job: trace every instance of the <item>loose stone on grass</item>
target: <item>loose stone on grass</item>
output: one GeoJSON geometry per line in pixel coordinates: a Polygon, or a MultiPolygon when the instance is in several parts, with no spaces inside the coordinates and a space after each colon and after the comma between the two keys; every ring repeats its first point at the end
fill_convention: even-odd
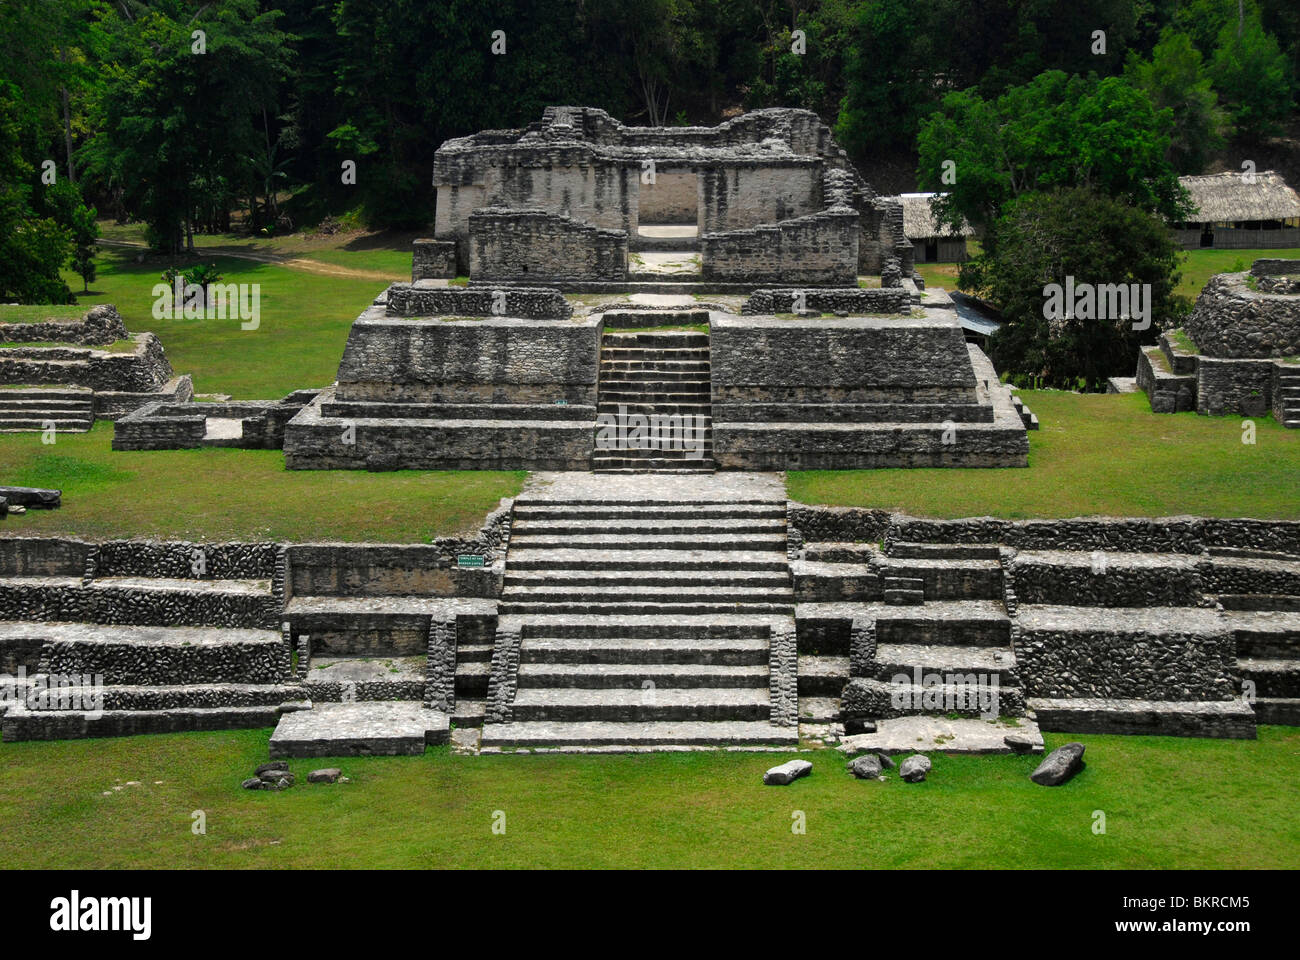
{"type": "Polygon", "coordinates": [[[788,785],[796,779],[809,775],[812,771],[812,765],[810,761],[796,759],[767,770],[764,775],[763,782],[767,785],[788,785]]]}
{"type": "Polygon", "coordinates": [[[846,765],[846,769],[855,777],[859,779],[876,779],[881,776],[882,768],[880,757],[872,754],[867,754],[849,761],[846,765]]]}
{"type": "Polygon", "coordinates": [[[914,783],[923,782],[931,768],[931,762],[927,756],[916,754],[905,759],[900,766],[900,776],[905,782],[914,783]]]}
{"type": "Polygon", "coordinates": [[[1046,786],[1058,786],[1068,781],[1085,766],[1083,756],[1086,748],[1082,743],[1072,742],[1053,750],[1029,777],[1033,782],[1046,786]]]}
{"type": "Polygon", "coordinates": [[[341,769],[337,768],[322,768],[310,772],[307,779],[309,783],[323,783],[332,784],[338,782],[341,775],[341,769]]]}

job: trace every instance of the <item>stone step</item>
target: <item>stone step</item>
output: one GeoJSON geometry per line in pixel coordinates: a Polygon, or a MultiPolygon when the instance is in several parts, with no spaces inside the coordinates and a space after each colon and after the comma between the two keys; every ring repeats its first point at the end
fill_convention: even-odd
{"type": "Polygon", "coordinates": [[[590,550],[594,553],[632,549],[657,552],[668,551],[705,551],[729,548],[726,552],[739,553],[786,551],[786,533],[754,533],[742,535],[726,533],[688,533],[638,534],[635,538],[613,534],[584,534],[526,533],[512,534],[507,565],[515,563],[515,550],[590,550]]]}
{"type": "Polygon", "coordinates": [[[756,600],[748,602],[708,601],[693,602],[687,601],[671,604],[658,601],[635,602],[591,601],[546,601],[503,599],[499,605],[500,614],[510,616],[572,614],[613,616],[671,614],[682,616],[702,616],[727,613],[742,613],[780,615],[793,613],[793,599],[787,602],[764,602],[756,600]]]}
{"type": "Polygon", "coordinates": [[[647,439],[644,446],[629,445],[622,446],[611,443],[604,443],[598,438],[593,447],[592,458],[611,458],[641,460],[711,460],[713,450],[710,433],[704,430],[701,434],[692,434],[688,441],[674,437],[664,440],[655,440],[647,439]]]}
{"type": "Polygon", "coordinates": [[[96,624],[85,624],[83,630],[47,638],[40,658],[45,671],[69,676],[101,676],[106,684],[163,686],[185,684],[275,684],[284,682],[285,650],[279,632],[239,629],[164,627],[105,628],[96,624]]]}
{"type": "Polygon", "coordinates": [[[1300,611],[1284,610],[1225,610],[1220,616],[1233,633],[1238,657],[1265,659],[1291,659],[1300,658],[1300,611]]]}
{"type": "Polygon", "coordinates": [[[706,569],[713,570],[788,570],[788,562],[784,554],[771,549],[670,549],[662,547],[639,549],[635,546],[625,546],[621,549],[588,550],[572,545],[561,547],[520,546],[511,542],[506,566],[507,570],[631,570],[635,569],[661,571],[706,569]]]}
{"type": "Polygon", "coordinates": [[[754,614],[750,611],[730,615],[682,616],[677,610],[673,612],[624,618],[614,615],[563,615],[521,618],[501,617],[498,624],[501,630],[517,629],[523,638],[537,637],[606,639],[617,640],[628,638],[673,639],[688,638],[701,639],[746,638],[767,640],[773,626],[788,622],[788,618],[754,614]]]}
{"type": "Polygon", "coordinates": [[[85,387],[59,386],[29,386],[16,388],[6,388],[0,391],[0,398],[7,400],[71,400],[81,402],[93,402],[94,390],[85,387]]]}
{"type": "Polygon", "coordinates": [[[457,644],[456,659],[458,670],[461,665],[469,663],[490,662],[494,648],[493,644],[457,644]]]}
{"type": "Polygon", "coordinates": [[[890,557],[879,568],[887,589],[891,581],[901,578],[907,581],[903,589],[922,589],[927,599],[946,600],[975,599],[995,600],[1003,597],[1003,572],[999,562],[993,559],[912,558],[906,559],[890,557]]]}
{"type": "MultiPolygon", "coordinates": [[[[267,627],[277,619],[269,581],[208,580],[132,577],[101,577],[83,585],[80,577],[0,577],[0,589],[9,601],[6,605],[28,619],[125,625],[162,626],[267,627]]],[[[0,607],[0,620],[10,615],[0,607]]]]}
{"type": "Polygon", "coordinates": [[[485,701],[481,699],[463,699],[458,696],[456,702],[454,711],[451,717],[451,723],[456,727],[461,728],[482,727],[486,720],[486,708],[485,701]]]}
{"type": "Polygon", "coordinates": [[[672,664],[703,666],[768,666],[769,644],[767,638],[741,637],[616,637],[526,637],[520,647],[520,663],[553,666],[559,664],[580,664],[622,666],[633,664],[666,666],[672,664]]]}
{"type": "Polygon", "coordinates": [[[895,606],[915,606],[923,604],[925,600],[924,592],[919,589],[896,588],[886,587],[883,591],[884,603],[895,606]]]}
{"type": "Polygon", "coordinates": [[[580,517],[570,519],[517,517],[512,524],[512,536],[524,533],[596,534],[641,533],[675,534],[690,533],[763,533],[785,533],[786,524],[783,516],[706,518],[684,517],[642,517],[625,519],[605,518],[596,519],[580,517]]]}
{"type": "Polygon", "coordinates": [[[1300,659],[1267,659],[1246,657],[1238,658],[1237,665],[1242,679],[1255,682],[1255,696],[1275,698],[1300,698],[1300,659]]]}
{"type": "Polygon", "coordinates": [[[712,459],[694,460],[638,460],[630,458],[592,458],[592,472],[604,474],[641,474],[652,473],[675,474],[713,474],[717,467],[712,459]]]}
{"type": "Polygon", "coordinates": [[[1270,724],[1294,726],[1300,726],[1300,698],[1287,698],[1259,697],[1253,704],[1256,722],[1262,724],[1270,724]]]}
{"type": "Polygon", "coordinates": [[[872,678],[853,678],[845,688],[841,705],[845,717],[875,719],[908,716],[934,716],[953,715],[965,717],[1024,716],[1024,694],[1018,686],[977,682],[972,684],[963,679],[951,679],[946,674],[940,684],[905,682],[872,678]]]}
{"type": "Polygon", "coordinates": [[[887,557],[903,559],[952,560],[998,560],[1000,553],[998,544],[966,544],[909,542],[899,541],[889,545],[886,551],[887,557]]]}
{"type": "Polygon", "coordinates": [[[628,332],[608,332],[603,335],[602,343],[606,346],[625,346],[630,345],[643,346],[708,348],[709,342],[709,334],[695,331],[679,331],[651,330],[628,332]]]}
{"type": "Polygon", "coordinates": [[[117,710],[97,712],[65,711],[29,711],[14,705],[0,720],[4,741],[48,740],[267,727],[275,724],[280,714],[277,707],[263,706],[226,707],[206,709],[180,708],[160,710],[117,710]]]}
{"type": "Polygon", "coordinates": [[[1253,593],[1249,594],[1220,594],[1213,598],[1227,610],[1290,611],[1300,611],[1300,596],[1285,594],[1253,593]]]}
{"type": "Polygon", "coordinates": [[[676,607],[683,603],[697,604],[770,603],[793,604],[793,591],[788,585],[748,587],[727,585],[695,586],[688,590],[682,588],[639,584],[597,587],[550,583],[506,588],[501,598],[501,603],[508,604],[532,601],[558,602],[580,606],[593,603],[660,603],[676,607]]]}
{"type": "Polygon", "coordinates": [[[505,589],[518,586],[564,585],[576,588],[618,589],[624,586],[691,587],[721,586],[726,587],[758,587],[786,591],[790,589],[790,577],[785,573],[774,571],[746,571],[697,569],[688,571],[653,571],[587,570],[521,571],[508,569],[504,579],[505,589]]]}
{"type": "Polygon", "coordinates": [[[1079,699],[1034,699],[1027,701],[1027,707],[1035,713],[1039,728],[1046,731],[1070,733],[1125,734],[1214,737],[1255,740],[1255,714],[1250,705],[1240,700],[1197,702],[1079,699]]]}
{"type": "Polygon", "coordinates": [[[805,542],[802,554],[805,561],[829,564],[867,564],[880,554],[878,544],[871,543],[821,541],[822,542],[805,542]]]}
{"type": "MultiPolygon", "coordinates": [[[[100,704],[105,711],[156,711],[182,708],[197,709],[217,709],[227,707],[277,707],[282,703],[304,699],[305,693],[301,686],[278,683],[259,684],[186,682],[181,684],[158,685],[108,684],[101,687],[75,687],[61,686],[45,695],[29,698],[26,705],[30,711],[59,710],[62,704],[92,705],[97,697],[102,697],[100,704]]],[[[28,678],[38,681],[39,675],[28,678]]]]}
{"type": "Polygon", "coordinates": [[[797,727],[782,727],[760,721],[669,721],[562,723],[534,721],[485,724],[482,745],[488,747],[544,748],[549,747],[604,747],[614,752],[679,747],[796,746],[798,742],[797,727]]]}
{"type": "Polygon", "coordinates": [[[1018,685],[1015,655],[1009,647],[989,646],[926,644],[905,644],[891,643],[878,645],[876,649],[874,674],[877,679],[888,681],[898,674],[912,675],[915,669],[920,668],[925,673],[998,675],[1000,684],[1018,685]]]}
{"type": "Polygon", "coordinates": [[[22,432],[43,431],[52,428],[57,431],[70,432],[87,432],[93,424],[91,418],[41,417],[14,416],[6,417],[0,416],[0,431],[13,432],[22,432]]]}
{"type": "Polygon", "coordinates": [[[83,397],[38,399],[23,399],[11,398],[6,391],[0,391],[0,412],[6,413],[28,411],[37,411],[42,414],[53,411],[68,411],[89,414],[93,412],[94,404],[92,398],[83,397]]]}
{"type": "Polygon", "coordinates": [[[486,696],[488,690],[491,673],[491,661],[461,661],[458,657],[454,680],[454,687],[457,700],[464,696],[481,698],[486,696]]]}
{"type": "Polygon", "coordinates": [[[886,606],[876,617],[877,643],[962,645],[1007,647],[1010,642],[1010,621],[1003,609],[988,601],[933,601],[925,604],[911,612],[893,611],[886,606]]]}
{"type": "Polygon", "coordinates": [[[798,692],[802,704],[807,697],[832,697],[837,700],[848,678],[849,670],[849,657],[843,656],[802,655],[798,656],[798,692]]]}
{"type": "Polygon", "coordinates": [[[512,719],[518,721],[560,721],[573,722],[596,721],[634,722],[675,721],[762,721],[770,718],[768,689],[702,687],[689,689],[659,688],[651,690],[613,688],[609,689],[592,689],[519,687],[513,703],[512,719]]]}
{"type": "Polygon", "coordinates": [[[798,718],[800,723],[829,724],[840,722],[840,700],[838,696],[804,696],[801,692],[798,702],[798,718]]]}
{"type": "Polygon", "coordinates": [[[769,688],[769,668],[764,664],[638,663],[556,663],[521,662],[518,672],[518,688],[625,689],[647,690],[649,686],[656,690],[703,688],[769,688]]]}
{"type": "Polygon", "coordinates": [[[882,598],[882,586],[876,572],[870,565],[863,563],[834,563],[800,560],[793,560],[790,565],[794,581],[796,598],[802,602],[826,602],[876,600],[882,598]]]}
{"type": "Polygon", "coordinates": [[[427,745],[449,742],[450,717],[446,713],[426,708],[419,702],[392,701],[314,704],[311,710],[286,713],[277,724],[269,743],[270,757],[323,757],[391,755],[422,755],[427,745]]]}
{"type": "Polygon", "coordinates": [[[619,502],[575,505],[567,504],[552,504],[545,501],[516,501],[513,513],[514,520],[548,519],[565,521],[619,519],[677,520],[716,519],[786,519],[785,503],[751,503],[734,505],[701,503],[656,502],[652,504],[623,503],[619,502]]]}
{"type": "Polygon", "coordinates": [[[711,382],[709,378],[688,374],[676,376],[648,371],[639,373],[625,372],[616,374],[611,371],[601,375],[600,382],[600,394],[624,392],[669,392],[706,394],[711,390],[711,382]]]}
{"type": "MultiPolygon", "coordinates": [[[[597,408],[597,415],[604,414],[617,418],[624,415],[629,416],[634,414],[647,417],[658,416],[662,417],[685,416],[706,418],[708,422],[705,428],[711,436],[712,429],[711,406],[708,398],[701,398],[699,402],[666,404],[631,402],[601,402],[597,408]]],[[[693,432],[699,428],[698,423],[693,423],[689,425],[693,432]]]]}

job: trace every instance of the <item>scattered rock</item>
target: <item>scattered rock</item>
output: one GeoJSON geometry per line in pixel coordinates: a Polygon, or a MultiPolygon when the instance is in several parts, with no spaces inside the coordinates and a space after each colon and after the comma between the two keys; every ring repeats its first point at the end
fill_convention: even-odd
{"type": "Polygon", "coordinates": [[[291,786],[295,783],[295,778],[293,774],[286,770],[273,770],[264,771],[259,776],[264,783],[271,783],[283,786],[291,786]]]}
{"type": "Polygon", "coordinates": [[[927,756],[917,754],[904,759],[899,769],[899,776],[906,782],[912,783],[923,782],[931,768],[931,762],[927,756]]]}
{"type": "Polygon", "coordinates": [[[849,761],[846,765],[847,770],[855,777],[859,779],[877,779],[881,774],[882,767],[879,757],[873,754],[867,754],[849,761]]]}
{"type": "Polygon", "coordinates": [[[253,790],[264,789],[266,784],[258,777],[252,777],[243,781],[241,785],[243,789],[253,790]]]}
{"type": "Polygon", "coordinates": [[[255,775],[260,777],[266,772],[275,770],[284,771],[288,771],[289,767],[287,760],[276,760],[261,764],[255,769],[255,775]]]}
{"type": "Polygon", "coordinates": [[[897,763],[892,758],[885,754],[881,753],[878,757],[883,768],[892,770],[897,768],[897,763]]]}
{"type": "Polygon", "coordinates": [[[8,513],[16,515],[25,514],[27,509],[25,506],[17,505],[9,505],[7,508],[8,513]]]}
{"type": "Polygon", "coordinates": [[[796,759],[767,770],[764,775],[763,782],[767,785],[788,785],[796,779],[809,775],[812,771],[812,765],[809,761],[796,759]]]}
{"type": "Polygon", "coordinates": [[[852,735],[874,733],[878,730],[875,721],[856,719],[848,719],[844,721],[844,727],[846,735],[852,735]]]}
{"type": "Polygon", "coordinates": [[[1058,786],[1068,781],[1085,766],[1083,759],[1086,746],[1077,742],[1071,742],[1055,749],[1046,757],[1030,776],[1031,780],[1038,784],[1048,786],[1058,786]]]}
{"type": "Polygon", "coordinates": [[[1016,754],[1026,754],[1032,751],[1033,745],[1029,738],[1020,735],[1012,734],[1004,737],[1004,743],[1016,754]]]}
{"type": "Polygon", "coordinates": [[[308,775],[308,783],[336,783],[339,779],[342,771],[338,768],[324,768],[311,771],[308,775]]]}

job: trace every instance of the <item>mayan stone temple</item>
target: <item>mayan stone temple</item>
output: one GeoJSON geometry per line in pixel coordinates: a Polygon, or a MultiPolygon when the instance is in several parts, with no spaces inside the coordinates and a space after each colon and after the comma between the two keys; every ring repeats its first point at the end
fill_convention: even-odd
{"type": "MultiPolygon", "coordinates": [[[[1023,476],[1036,419],[969,337],[949,295],[920,282],[898,200],[877,195],[810,111],[761,109],[713,127],[627,128],[596,108],[553,107],[531,126],[450,140],[437,151],[435,235],[415,242],[411,280],[384,289],[352,324],[333,384],[265,403],[151,401],[117,420],[113,448],[121,452],[206,446],[282,447],[287,470],[531,470],[531,476],[472,535],[399,543],[187,543],[15,536],[0,540],[0,652],[34,675],[104,676],[102,710],[28,699],[3,713],[7,741],[273,725],[272,757],[413,754],[450,739],[460,751],[786,749],[817,739],[850,752],[1042,753],[1043,731],[1255,738],[1255,723],[1300,723],[1300,524],[1239,519],[926,520],[878,509],[809,506],[788,500],[782,470],[977,466],[1023,476]]],[[[1156,409],[1216,405],[1220,308],[1205,300],[1190,328],[1205,349],[1198,375],[1149,362],[1145,376],[1156,409]]],[[[1231,367],[1244,392],[1269,383],[1256,403],[1291,403],[1295,377],[1264,350],[1231,367]]],[[[1259,279],[1278,296],[1219,284],[1223,297],[1295,299],[1280,266],[1259,279]]]]}
{"type": "Polygon", "coordinates": [[[288,424],[283,443],[290,469],[511,469],[622,472],[938,466],[1024,467],[1027,456],[1026,426],[1037,424],[966,337],[946,295],[920,291],[898,201],[883,199],[858,175],[814,113],[791,109],[759,110],[713,128],[626,128],[598,109],[560,107],[522,131],[490,131],[445,143],[437,152],[434,174],[438,200],[435,239],[416,243],[412,283],[393,285],[356,319],[334,384],[288,424]],[[612,305],[575,309],[564,293],[630,295],[612,305]],[[457,274],[469,276],[467,288],[446,285],[457,274]]]}

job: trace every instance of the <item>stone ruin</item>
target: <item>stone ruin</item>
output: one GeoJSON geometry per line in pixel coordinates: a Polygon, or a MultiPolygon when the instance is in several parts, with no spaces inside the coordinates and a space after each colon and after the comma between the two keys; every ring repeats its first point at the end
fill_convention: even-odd
{"type": "Polygon", "coordinates": [[[292,469],[495,469],[639,471],[763,470],[938,466],[1023,467],[1035,419],[1000,381],[984,353],[968,343],[944,292],[922,292],[915,282],[899,202],[879,197],[854,169],[814,113],[796,109],[759,110],[711,128],[626,128],[595,108],[555,107],[524,130],[487,132],[449,141],[436,152],[434,175],[438,198],[435,238],[416,242],[411,282],[392,285],[354,322],[336,379],[284,427],[285,463],[292,469]],[[611,304],[576,308],[564,294],[611,292],[611,304]],[[658,311],[635,299],[666,295],[673,304],[658,311]],[[649,270],[693,259],[698,270],[649,270]],[[710,294],[736,298],[729,306],[699,302],[710,294]],[[468,272],[468,286],[448,286],[447,276],[468,272]]]}
{"type": "Polygon", "coordinates": [[[813,112],[786,108],[753,111],[714,127],[626,127],[595,107],[548,107],[541,120],[521,130],[487,131],[445,142],[435,154],[434,179],[438,199],[433,246],[426,244],[416,263],[415,279],[450,276],[453,258],[456,271],[482,281],[532,283],[540,280],[572,287],[663,278],[649,270],[665,250],[695,264],[697,269],[674,274],[674,279],[743,284],[855,285],[858,274],[879,274],[886,257],[897,257],[906,276],[912,275],[912,247],[904,235],[901,202],[881,197],[863,180],[813,112]]]}
{"type": "Polygon", "coordinates": [[[116,420],[151,402],[185,403],[193,396],[191,377],[174,375],[157,335],[147,332],[130,335],[114,305],[94,305],[79,319],[0,324],[0,433],[43,431],[52,428],[63,433],[88,431],[96,419],[116,420]],[[106,349],[118,341],[132,341],[129,351],[106,349]]]}
{"type": "Polygon", "coordinates": [[[1181,329],[1163,333],[1157,346],[1141,348],[1138,359],[1137,386],[1147,392],[1154,413],[1190,411],[1211,415],[1264,416],[1270,414],[1287,428],[1300,428],[1300,260],[1258,259],[1249,271],[1212,276],[1198,297],[1194,309],[1181,329]]]}

